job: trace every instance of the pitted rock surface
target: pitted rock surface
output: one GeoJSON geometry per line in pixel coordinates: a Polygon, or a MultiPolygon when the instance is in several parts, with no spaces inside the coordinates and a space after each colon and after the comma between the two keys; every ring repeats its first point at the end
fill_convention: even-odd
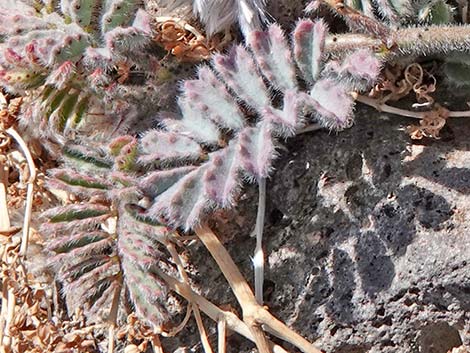
{"type": "Polygon", "coordinates": [[[275,291],[270,307],[277,308],[288,317],[287,321],[327,352],[446,352],[453,347],[469,343],[470,281],[470,240],[468,212],[470,205],[469,185],[470,145],[466,137],[470,130],[470,126],[463,121],[450,121],[440,140],[413,142],[402,129],[412,122],[396,117],[383,118],[380,114],[360,107],[356,125],[351,129],[337,134],[315,133],[286,144],[291,155],[280,160],[271,183],[271,212],[275,209],[282,225],[272,225],[266,235],[272,240],[268,246],[270,270],[268,277],[274,281],[275,291]],[[282,290],[290,285],[293,291],[288,294],[282,290]]]}
{"type": "MultiPolygon", "coordinates": [[[[386,115],[358,106],[355,126],[338,134],[320,131],[299,136],[286,142],[268,185],[268,201],[265,231],[266,277],[266,304],[272,313],[328,353],[364,352],[373,353],[403,352],[444,353],[463,344],[470,345],[470,194],[470,124],[464,119],[449,120],[440,140],[412,141],[403,129],[416,121],[386,115]]],[[[228,241],[226,246],[247,278],[252,282],[251,256],[256,242],[250,236],[256,211],[256,188],[249,185],[237,218],[218,229],[228,241]]],[[[218,304],[232,303],[232,307],[237,307],[227,284],[215,265],[201,246],[197,245],[191,250],[191,256],[196,259],[194,279],[208,297],[218,304]]],[[[253,345],[234,334],[229,340],[229,352],[253,352],[253,345]]],[[[186,344],[197,351],[202,348],[187,336],[186,344]]],[[[286,349],[297,352],[287,344],[286,349]]]]}

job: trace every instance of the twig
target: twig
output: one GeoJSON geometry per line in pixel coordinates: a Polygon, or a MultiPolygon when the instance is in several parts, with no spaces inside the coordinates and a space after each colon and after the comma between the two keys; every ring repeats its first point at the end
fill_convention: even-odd
{"type": "Polygon", "coordinates": [[[0,110],[6,109],[8,106],[8,102],[5,96],[1,91],[0,94],[0,110]]]}
{"type": "MultiPolygon", "coordinates": [[[[362,103],[372,107],[381,112],[393,114],[418,119],[424,119],[426,114],[430,112],[416,112],[404,109],[394,107],[380,102],[379,100],[358,94],[353,91],[352,95],[355,100],[362,103]]],[[[470,111],[448,111],[448,117],[470,117],[470,111]]]]}
{"type": "MultiPolygon", "coordinates": [[[[250,341],[255,342],[254,338],[252,334],[245,323],[239,319],[236,315],[231,312],[222,310],[202,296],[194,292],[183,283],[168,275],[160,269],[156,267],[152,267],[151,271],[165,281],[169,288],[189,301],[193,301],[200,309],[203,312],[214,321],[219,321],[222,316],[226,322],[228,328],[249,339],[250,341]]],[[[285,349],[271,342],[268,342],[273,353],[287,353],[285,349]]]]}
{"type": "MultiPolygon", "coordinates": [[[[13,287],[10,284],[10,279],[6,278],[2,284],[2,302],[0,314],[0,346],[3,352],[9,352],[11,349],[11,341],[10,326],[12,321],[13,321],[16,303],[16,300],[13,287]]],[[[8,167],[0,159],[0,231],[6,231],[10,229],[11,225],[8,212],[7,197],[7,193],[6,191],[8,179],[8,167]]],[[[8,244],[5,243],[1,260],[3,263],[8,265],[8,244]]]]}
{"type": "Polygon", "coordinates": [[[8,285],[8,281],[4,281],[2,284],[2,304],[0,314],[0,346],[3,346],[4,330],[6,321],[8,305],[8,291],[9,287],[8,285]]]}
{"type": "Polygon", "coordinates": [[[162,348],[160,340],[157,334],[156,334],[151,337],[151,342],[153,349],[154,353],[164,353],[163,348],[162,348]]]}
{"type": "Polygon", "coordinates": [[[199,310],[196,305],[193,306],[194,314],[195,318],[200,335],[200,337],[203,347],[205,353],[213,353],[212,349],[210,345],[206,331],[203,324],[201,315],[199,310]]]}
{"type": "Polygon", "coordinates": [[[380,101],[372,98],[357,94],[355,91],[352,95],[355,100],[362,103],[370,106],[374,108],[378,111],[408,117],[419,119],[424,118],[424,112],[415,112],[391,106],[384,103],[380,103],[380,101]]]}
{"type": "MultiPolygon", "coordinates": [[[[0,232],[6,232],[10,230],[11,226],[10,220],[8,212],[7,197],[7,190],[9,170],[6,160],[5,156],[0,155],[0,232]]],[[[0,110],[7,109],[8,105],[6,98],[2,92],[0,92],[0,110]]],[[[11,140],[5,136],[6,140],[4,146],[11,140]]]]}
{"type": "Polygon", "coordinates": [[[457,0],[458,5],[460,9],[462,23],[468,23],[468,1],[466,0],[457,0]]]}
{"type": "Polygon", "coordinates": [[[226,322],[224,317],[220,317],[220,318],[217,323],[218,335],[218,353],[226,353],[226,322]]]}
{"type": "Polygon", "coordinates": [[[114,349],[115,341],[115,331],[117,320],[118,311],[122,286],[120,281],[114,292],[109,316],[108,341],[108,353],[113,353],[114,349]]]}
{"type": "MultiPolygon", "coordinates": [[[[205,353],[213,353],[212,349],[210,345],[206,331],[204,327],[199,309],[197,305],[190,301],[192,305],[192,310],[194,313],[201,340],[205,353]]],[[[180,257],[176,249],[171,241],[166,240],[164,242],[172,257],[174,262],[177,266],[179,273],[183,281],[189,289],[190,286],[189,283],[189,279],[183,265],[180,257]]]]}
{"type": "Polygon", "coordinates": [[[164,331],[160,333],[163,337],[173,337],[177,335],[181,330],[183,330],[190,318],[193,310],[192,305],[190,302],[187,307],[186,313],[184,318],[183,319],[180,324],[173,328],[168,332],[164,332],[164,331]]]}
{"type": "Polygon", "coordinates": [[[26,254],[29,238],[29,234],[31,218],[33,201],[34,184],[36,177],[36,168],[32,157],[28,147],[25,142],[22,138],[16,131],[13,127],[9,127],[6,131],[18,144],[20,148],[25,156],[28,164],[29,172],[29,178],[27,182],[27,194],[23,227],[23,234],[19,253],[19,257],[24,258],[26,254]]]}
{"type": "Polygon", "coordinates": [[[15,314],[16,300],[14,289],[10,284],[8,280],[3,282],[4,289],[2,301],[2,314],[1,318],[2,320],[1,325],[0,340],[0,346],[3,352],[11,352],[11,347],[12,335],[10,331],[11,323],[13,322],[15,314]],[[3,312],[3,306],[7,307],[6,308],[5,312],[3,312]]]}
{"type": "MultiPolygon", "coordinates": [[[[8,312],[9,294],[10,284],[9,286],[10,279],[6,278],[2,284],[2,298],[1,303],[2,303],[0,311],[0,347],[4,346],[3,342],[4,340],[5,329],[7,318],[8,312]]],[[[7,261],[8,259],[8,244],[5,244],[2,248],[2,252],[1,263],[8,265],[7,261]]],[[[8,221],[9,223],[9,218],[8,221]]]]}
{"type": "Polygon", "coordinates": [[[195,231],[204,244],[214,258],[230,285],[243,311],[243,320],[248,326],[255,340],[256,345],[260,353],[270,353],[266,337],[260,326],[260,323],[256,321],[257,316],[257,312],[261,307],[257,302],[248,284],[226,250],[222,245],[213,232],[206,226],[202,226],[195,231]]]}
{"type": "Polygon", "coordinates": [[[280,338],[292,344],[297,347],[305,353],[319,353],[321,352],[301,336],[292,330],[268,312],[265,308],[258,304],[248,284],[227,251],[220,242],[215,234],[205,225],[201,225],[195,232],[209,251],[217,263],[232,289],[243,311],[243,321],[246,323],[254,337],[257,346],[260,353],[270,352],[266,337],[260,326],[262,324],[273,333],[280,338]]]}
{"type": "Polygon", "coordinates": [[[0,156],[0,232],[6,232],[10,230],[11,226],[8,210],[7,199],[7,193],[8,173],[9,169],[7,165],[4,160],[3,156],[0,156]]]}
{"type": "Polygon", "coordinates": [[[259,195],[257,216],[255,229],[256,235],[256,246],[253,259],[254,271],[254,276],[255,296],[258,304],[263,305],[263,294],[264,272],[264,254],[262,244],[263,233],[264,223],[266,204],[266,178],[261,178],[259,181],[259,195]]]}

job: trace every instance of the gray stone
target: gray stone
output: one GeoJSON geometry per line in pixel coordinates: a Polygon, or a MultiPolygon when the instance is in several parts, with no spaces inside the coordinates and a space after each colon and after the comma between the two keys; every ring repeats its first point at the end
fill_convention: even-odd
{"type": "MultiPolygon", "coordinates": [[[[462,344],[470,344],[470,221],[469,215],[470,201],[470,125],[466,119],[450,120],[443,131],[441,140],[412,141],[402,129],[415,121],[398,117],[388,117],[364,107],[358,107],[356,124],[351,129],[338,133],[323,131],[306,134],[287,141],[282,156],[276,163],[276,170],[268,184],[268,200],[265,232],[266,276],[266,304],[274,314],[326,352],[336,353],[367,352],[404,352],[443,353],[462,344]]],[[[249,236],[253,226],[256,206],[256,188],[248,187],[237,221],[218,226],[222,238],[230,238],[226,245],[247,278],[253,280],[250,259],[255,243],[249,236]]],[[[198,272],[192,277],[207,296],[218,304],[231,303],[236,306],[227,284],[203,247],[197,244],[191,251],[198,272]]],[[[251,352],[254,346],[234,334],[229,340],[230,352],[251,352]]],[[[186,338],[186,344],[196,344],[198,337],[186,338]]],[[[194,351],[201,351],[199,346],[193,346],[194,351]]],[[[213,324],[211,336],[215,339],[213,324]]]]}

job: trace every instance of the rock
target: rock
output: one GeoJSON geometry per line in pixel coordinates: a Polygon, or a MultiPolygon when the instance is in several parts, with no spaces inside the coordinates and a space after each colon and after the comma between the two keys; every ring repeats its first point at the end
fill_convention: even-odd
{"type": "Polygon", "coordinates": [[[413,142],[401,128],[412,122],[398,117],[381,118],[379,113],[359,107],[357,123],[352,129],[336,134],[319,132],[300,137],[285,145],[290,153],[279,161],[276,173],[270,183],[270,213],[274,210],[288,220],[287,225],[270,225],[266,233],[269,265],[267,277],[274,282],[275,294],[268,304],[273,311],[327,352],[411,352],[444,353],[469,341],[470,280],[470,241],[468,212],[470,207],[469,185],[470,145],[466,137],[470,130],[470,125],[463,120],[450,120],[441,140],[413,142]]]}
{"type": "MultiPolygon", "coordinates": [[[[338,133],[323,131],[301,135],[287,142],[268,185],[268,204],[265,230],[266,278],[266,304],[272,313],[328,353],[371,353],[404,352],[443,353],[470,342],[470,216],[470,144],[470,124],[464,119],[450,120],[441,140],[412,141],[403,130],[412,120],[396,117],[386,117],[370,109],[358,107],[356,124],[351,129],[338,133]]],[[[238,212],[246,218],[244,226],[240,221],[231,229],[226,225],[219,230],[228,241],[226,245],[248,280],[252,281],[251,259],[255,242],[249,235],[253,228],[256,200],[256,188],[250,187],[238,212]]],[[[235,303],[227,284],[203,247],[198,244],[190,250],[198,272],[194,277],[206,296],[218,304],[235,303]]],[[[253,345],[234,334],[229,340],[229,352],[251,352],[253,345]]],[[[213,335],[215,340],[214,324],[210,324],[213,335]]]]}

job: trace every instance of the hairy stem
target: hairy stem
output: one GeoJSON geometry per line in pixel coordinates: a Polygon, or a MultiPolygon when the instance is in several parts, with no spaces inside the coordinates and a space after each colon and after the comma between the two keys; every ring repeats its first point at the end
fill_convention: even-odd
{"type": "Polygon", "coordinates": [[[262,244],[263,232],[265,215],[266,203],[266,178],[261,178],[259,181],[259,195],[257,216],[255,229],[256,235],[256,246],[254,254],[253,262],[254,266],[254,276],[255,296],[258,304],[263,305],[263,294],[264,272],[264,254],[262,244]]]}
{"type": "Polygon", "coordinates": [[[435,26],[430,26],[403,28],[391,32],[390,36],[385,43],[382,39],[365,34],[340,34],[328,36],[325,43],[325,52],[334,58],[342,58],[348,53],[363,48],[368,48],[375,52],[380,53],[385,61],[399,57],[416,55],[423,56],[437,54],[447,54],[453,51],[457,51],[461,52],[470,50],[470,25],[458,26],[435,26]]]}

